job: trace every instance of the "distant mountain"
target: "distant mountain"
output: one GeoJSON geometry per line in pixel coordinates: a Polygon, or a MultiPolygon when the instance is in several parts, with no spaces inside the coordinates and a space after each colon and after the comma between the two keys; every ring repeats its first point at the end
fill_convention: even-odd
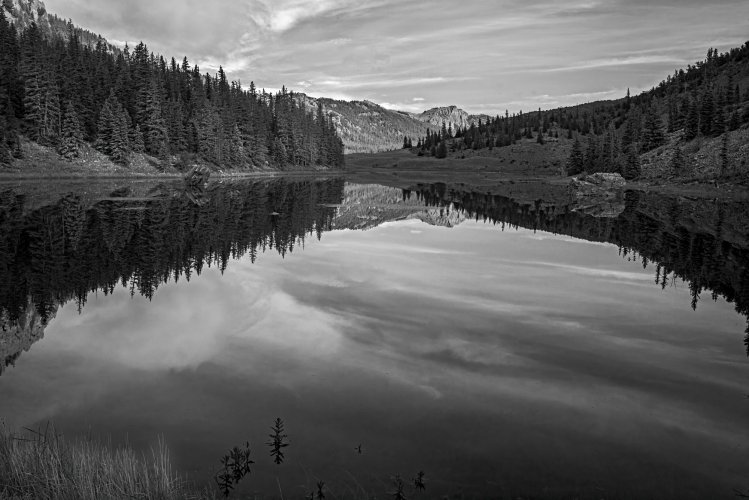
{"type": "Polygon", "coordinates": [[[470,115],[465,111],[455,106],[448,106],[446,107],[436,107],[419,114],[413,114],[412,116],[420,121],[433,125],[440,129],[444,122],[445,126],[455,131],[459,128],[464,129],[470,127],[471,124],[478,125],[479,120],[486,122],[489,117],[488,115],[470,115]]]}
{"type": "Polygon", "coordinates": [[[316,110],[319,102],[323,105],[324,112],[331,117],[344,144],[347,153],[374,153],[402,148],[405,135],[410,137],[415,145],[419,137],[424,136],[427,129],[438,131],[444,123],[455,131],[459,128],[468,128],[473,124],[478,125],[479,120],[486,122],[490,117],[486,115],[472,115],[455,106],[433,108],[418,114],[388,109],[370,101],[345,101],[326,98],[314,98],[300,92],[297,96],[298,101],[310,111],[316,110]]]}
{"type": "Polygon", "coordinates": [[[82,44],[94,48],[100,42],[111,51],[116,52],[120,49],[107,42],[104,37],[74,25],[70,20],[65,20],[47,12],[45,4],[40,0],[0,0],[7,20],[15,25],[18,31],[28,28],[34,22],[45,34],[67,40],[71,32],[75,33],[82,44]]]}
{"type": "Polygon", "coordinates": [[[404,136],[409,136],[415,143],[418,137],[424,136],[427,128],[436,129],[413,117],[409,113],[387,109],[370,101],[345,101],[326,98],[315,98],[299,93],[296,98],[308,111],[317,111],[318,103],[322,104],[325,114],[331,117],[344,144],[346,153],[371,153],[403,148],[404,136]]]}

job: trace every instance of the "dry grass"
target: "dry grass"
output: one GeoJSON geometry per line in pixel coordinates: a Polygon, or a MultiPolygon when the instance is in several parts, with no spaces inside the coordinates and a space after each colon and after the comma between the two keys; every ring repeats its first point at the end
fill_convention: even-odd
{"type": "Polygon", "coordinates": [[[115,448],[108,444],[89,439],[70,441],[57,434],[51,426],[39,431],[27,431],[23,433],[13,433],[3,426],[0,430],[0,498],[61,500],[74,499],[157,499],[161,500],[206,498],[210,495],[193,491],[192,485],[173,471],[167,447],[161,438],[150,454],[140,456],[128,447],[115,448]]]}

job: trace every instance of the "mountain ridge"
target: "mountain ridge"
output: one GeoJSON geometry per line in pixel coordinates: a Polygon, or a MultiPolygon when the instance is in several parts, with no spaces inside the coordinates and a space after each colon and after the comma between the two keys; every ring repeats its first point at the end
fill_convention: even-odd
{"type": "Polygon", "coordinates": [[[34,23],[45,33],[57,38],[68,40],[71,32],[75,34],[83,44],[93,48],[99,43],[113,53],[117,53],[120,49],[107,41],[104,37],[74,24],[71,20],[65,20],[47,11],[46,6],[42,0],[0,0],[0,11],[4,12],[7,20],[15,25],[19,32],[34,23]]]}

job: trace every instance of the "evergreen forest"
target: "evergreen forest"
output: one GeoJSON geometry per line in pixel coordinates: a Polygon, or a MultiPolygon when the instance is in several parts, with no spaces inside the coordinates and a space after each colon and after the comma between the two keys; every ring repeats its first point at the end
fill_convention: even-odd
{"type": "Polygon", "coordinates": [[[246,89],[237,81],[229,81],[222,67],[214,75],[203,73],[197,65],[191,66],[186,57],[179,61],[152,54],[144,43],[118,51],[101,39],[84,43],[80,37],[81,31],[71,27],[64,37],[33,24],[20,30],[6,18],[4,10],[0,8],[0,164],[9,164],[23,156],[22,137],[55,149],[62,157],[72,161],[81,154],[82,148],[92,146],[119,165],[128,165],[136,153],[156,158],[162,170],[172,165],[183,170],[197,161],[212,164],[223,169],[243,169],[254,168],[285,170],[343,166],[343,145],[330,118],[321,109],[309,111],[300,105],[295,95],[284,88],[275,94],[259,91],[252,82],[246,89]]]}

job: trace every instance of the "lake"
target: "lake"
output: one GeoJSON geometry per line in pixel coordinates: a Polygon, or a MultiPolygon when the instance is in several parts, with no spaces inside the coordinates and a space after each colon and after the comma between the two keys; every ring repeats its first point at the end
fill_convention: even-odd
{"type": "Polygon", "coordinates": [[[749,203],[696,199],[633,191],[599,200],[577,199],[560,187],[507,183],[490,187],[421,183],[363,184],[332,178],[229,181],[195,190],[178,183],[114,182],[0,185],[0,417],[12,428],[53,425],[66,436],[97,436],[147,452],[163,435],[177,468],[199,484],[210,484],[225,451],[249,440],[255,465],[232,497],[301,498],[323,480],[331,498],[385,498],[393,489],[393,475],[407,481],[423,470],[427,490],[414,498],[735,498],[734,489],[749,490],[749,365],[746,334],[749,309],[749,203]],[[273,464],[266,441],[275,418],[283,419],[289,442],[282,465],[273,464]]]}

